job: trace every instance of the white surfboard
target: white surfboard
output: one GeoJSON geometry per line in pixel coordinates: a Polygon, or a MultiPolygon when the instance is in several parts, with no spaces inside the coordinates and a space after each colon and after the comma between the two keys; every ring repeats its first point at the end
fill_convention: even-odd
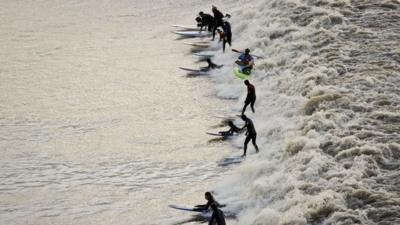
{"type": "Polygon", "coordinates": [[[209,43],[203,43],[191,42],[187,42],[189,43],[185,43],[185,44],[195,47],[203,48],[207,48],[211,46],[211,44],[209,43]]]}
{"type": "Polygon", "coordinates": [[[198,26],[194,25],[172,25],[173,27],[185,30],[195,31],[199,31],[200,29],[198,26]]]}
{"type": "Polygon", "coordinates": [[[189,37],[207,37],[212,35],[211,32],[205,31],[201,32],[195,31],[174,31],[174,33],[182,36],[189,37]]]}

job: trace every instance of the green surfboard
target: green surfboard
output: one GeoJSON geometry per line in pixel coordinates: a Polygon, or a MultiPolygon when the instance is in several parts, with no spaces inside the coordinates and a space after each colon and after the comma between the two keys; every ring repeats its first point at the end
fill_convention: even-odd
{"type": "Polygon", "coordinates": [[[248,79],[250,75],[248,74],[242,73],[239,68],[234,68],[234,72],[235,76],[243,80],[248,79]]]}

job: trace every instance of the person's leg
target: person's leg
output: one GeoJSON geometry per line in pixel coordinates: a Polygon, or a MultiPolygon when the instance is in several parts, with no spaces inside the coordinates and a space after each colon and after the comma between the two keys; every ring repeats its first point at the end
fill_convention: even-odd
{"type": "Polygon", "coordinates": [[[226,39],[224,39],[223,42],[223,52],[225,52],[226,39]]]}
{"type": "Polygon", "coordinates": [[[254,98],[251,102],[251,108],[253,112],[254,114],[255,112],[254,106],[256,99],[256,98],[254,98]]]}
{"type": "Polygon", "coordinates": [[[214,211],[210,219],[209,224],[210,225],[215,225],[216,221],[216,216],[214,211]]]}
{"type": "Polygon", "coordinates": [[[227,41],[229,45],[229,46],[233,46],[231,44],[232,36],[230,35],[227,36],[227,41]]]}
{"type": "Polygon", "coordinates": [[[251,136],[250,135],[246,136],[246,138],[244,144],[244,151],[243,156],[246,156],[247,148],[247,146],[251,139],[251,136]]]}
{"type": "Polygon", "coordinates": [[[221,21],[216,20],[214,23],[213,33],[213,37],[212,40],[216,39],[215,38],[215,33],[217,28],[219,27],[223,27],[223,22],[221,21]]]}
{"type": "Polygon", "coordinates": [[[252,143],[255,148],[257,153],[259,152],[259,149],[256,143],[256,140],[257,134],[253,134],[255,135],[252,135],[252,143]]]}
{"type": "Polygon", "coordinates": [[[245,101],[245,104],[242,110],[242,116],[245,112],[247,107],[250,103],[249,101],[245,101]]]}
{"type": "Polygon", "coordinates": [[[216,39],[215,38],[215,33],[218,26],[217,20],[216,22],[215,20],[212,32],[212,40],[216,39]]]}

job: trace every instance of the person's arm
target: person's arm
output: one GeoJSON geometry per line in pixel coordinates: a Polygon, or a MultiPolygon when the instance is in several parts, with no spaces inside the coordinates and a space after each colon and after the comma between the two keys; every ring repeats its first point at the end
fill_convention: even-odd
{"type": "Polygon", "coordinates": [[[208,201],[206,205],[196,205],[196,209],[194,210],[205,211],[203,210],[208,210],[208,208],[209,208],[211,203],[208,201]]]}
{"type": "MultiPolygon", "coordinates": [[[[248,124],[246,120],[245,125],[240,129],[242,130],[248,127],[248,124]]],[[[247,129],[245,134],[247,135],[248,134],[248,130],[247,129]]]]}
{"type": "Polygon", "coordinates": [[[196,205],[194,209],[192,210],[197,211],[203,211],[207,209],[208,208],[207,205],[196,205]]]}

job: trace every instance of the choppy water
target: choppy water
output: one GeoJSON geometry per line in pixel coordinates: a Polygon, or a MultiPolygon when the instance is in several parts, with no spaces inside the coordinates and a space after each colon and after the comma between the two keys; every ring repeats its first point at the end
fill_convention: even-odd
{"type": "MultiPolygon", "coordinates": [[[[261,154],[251,155],[225,182],[220,182],[219,197],[228,201],[231,208],[240,211],[238,224],[400,224],[400,153],[399,133],[400,35],[400,3],[396,1],[288,0],[283,1],[261,0],[248,2],[242,1],[243,6],[237,8],[232,19],[236,49],[250,47],[257,55],[266,55],[265,59],[256,61],[256,69],[251,80],[257,88],[256,114],[249,113],[257,127],[261,154]]],[[[228,68],[223,74],[214,74],[220,96],[230,98],[236,96],[240,98],[234,110],[239,111],[246,92],[231,76],[231,72],[228,68]]],[[[221,62],[233,62],[235,55],[224,55],[215,60],[221,62]]],[[[232,143],[240,146],[243,140],[242,136],[232,143]]]]}

